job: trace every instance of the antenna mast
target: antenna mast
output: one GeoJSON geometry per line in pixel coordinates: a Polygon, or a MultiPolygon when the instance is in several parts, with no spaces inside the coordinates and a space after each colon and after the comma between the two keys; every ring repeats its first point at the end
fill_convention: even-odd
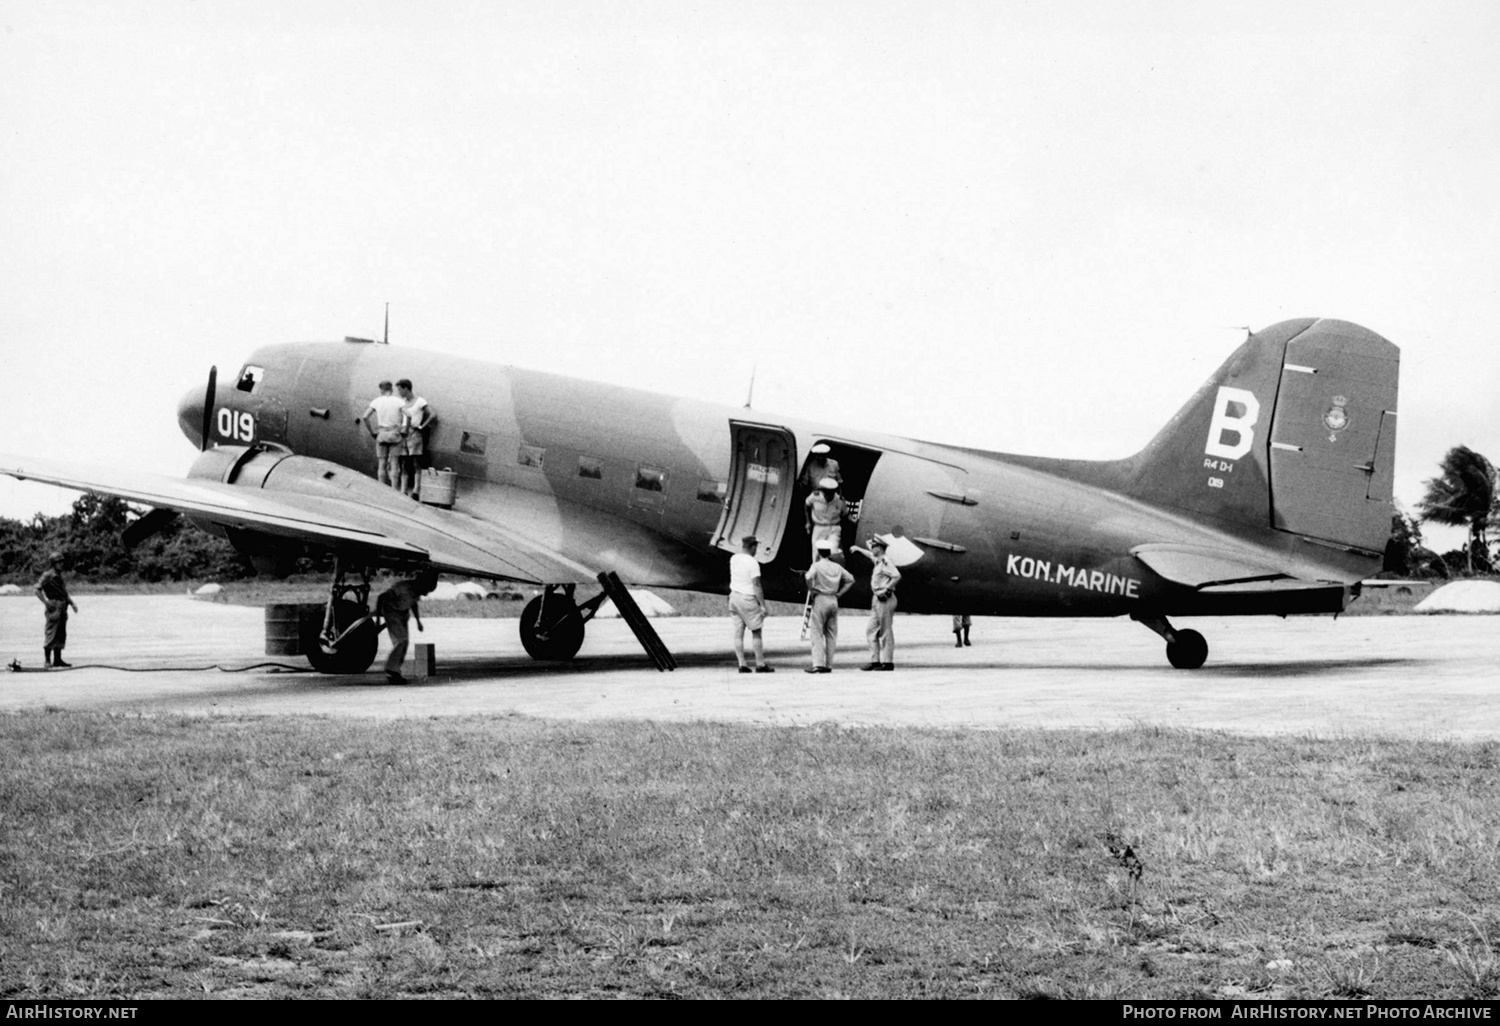
{"type": "Polygon", "coordinates": [[[389,303],[388,300],[385,304],[385,322],[384,327],[383,344],[389,344],[389,303]]]}

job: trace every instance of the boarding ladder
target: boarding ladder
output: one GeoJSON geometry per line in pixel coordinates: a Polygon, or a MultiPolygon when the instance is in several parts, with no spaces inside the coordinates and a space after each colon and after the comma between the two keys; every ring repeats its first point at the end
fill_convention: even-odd
{"type": "Polygon", "coordinates": [[[613,601],[622,618],[629,625],[644,649],[659,671],[675,670],[677,663],[616,573],[612,572],[600,572],[597,578],[606,595],[613,601]]]}

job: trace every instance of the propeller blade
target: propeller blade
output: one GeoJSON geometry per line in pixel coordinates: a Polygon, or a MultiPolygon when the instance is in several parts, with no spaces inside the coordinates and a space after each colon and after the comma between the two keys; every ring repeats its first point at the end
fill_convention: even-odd
{"type": "Polygon", "coordinates": [[[178,511],[162,508],[152,508],[127,526],[122,535],[122,542],[126,549],[132,550],[143,541],[169,526],[179,515],[178,511]]]}
{"type": "Polygon", "coordinates": [[[202,426],[200,438],[200,449],[205,451],[209,446],[209,439],[216,395],[217,368],[215,364],[210,369],[204,403],[202,426]]]}

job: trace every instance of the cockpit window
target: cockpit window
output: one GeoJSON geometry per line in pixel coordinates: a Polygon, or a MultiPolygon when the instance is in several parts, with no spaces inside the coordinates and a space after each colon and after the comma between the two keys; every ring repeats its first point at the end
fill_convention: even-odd
{"type": "Polygon", "coordinates": [[[264,376],[264,368],[247,364],[242,371],[235,387],[241,392],[252,393],[256,391],[264,376]]]}

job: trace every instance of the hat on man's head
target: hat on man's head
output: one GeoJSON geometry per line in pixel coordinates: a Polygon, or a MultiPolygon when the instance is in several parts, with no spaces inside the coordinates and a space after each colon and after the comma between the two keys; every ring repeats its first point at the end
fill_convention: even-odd
{"type": "Polygon", "coordinates": [[[836,490],[838,487],[838,483],[833,477],[823,477],[818,483],[818,488],[823,489],[836,490]]]}
{"type": "Polygon", "coordinates": [[[814,454],[822,455],[830,452],[830,447],[825,443],[816,443],[810,450],[814,454]]]}
{"type": "Polygon", "coordinates": [[[886,549],[888,547],[886,541],[881,537],[877,535],[870,538],[867,544],[872,547],[878,546],[882,549],[886,549]]]}
{"type": "Polygon", "coordinates": [[[815,548],[820,551],[832,551],[833,545],[831,538],[825,537],[817,540],[815,544],[815,548]]]}

